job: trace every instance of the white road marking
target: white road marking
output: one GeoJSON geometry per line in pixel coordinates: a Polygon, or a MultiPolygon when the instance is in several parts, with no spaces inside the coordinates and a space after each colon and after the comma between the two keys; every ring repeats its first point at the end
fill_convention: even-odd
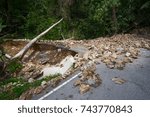
{"type": "Polygon", "coordinates": [[[65,85],[67,84],[81,74],[83,72],[80,72],[65,82],[54,89],[40,98],[37,100],[43,100],[44,99],[55,92],[61,88],[65,85]]]}

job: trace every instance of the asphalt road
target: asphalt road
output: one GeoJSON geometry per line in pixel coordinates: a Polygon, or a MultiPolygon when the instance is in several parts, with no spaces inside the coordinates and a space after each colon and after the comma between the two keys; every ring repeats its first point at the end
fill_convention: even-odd
{"type": "Polygon", "coordinates": [[[54,91],[47,90],[48,95],[42,94],[32,99],[36,99],[53,100],[146,100],[150,99],[150,51],[143,49],[141,49],[141,52],[139,58],[137,59],[132,63],[127,64],[125,68],[122,70],[110,69],[105,66],[106,65],[102,63],[98,65],[97,66],[97,70],[96,72],[101,75],[102,80],[102,84],[98,87],[93,89],[86,93],[81,95],[78,88],[73,86],[74,81],[78,79],[79,78],[78,76],[76,77],[71,76],[70,78],[72,78],[69,82],[53,90],[54,91]],[[117,77],[125,79],[126,81],[123,85],[115,84],[112,80],[113,77],[117,77]]]}

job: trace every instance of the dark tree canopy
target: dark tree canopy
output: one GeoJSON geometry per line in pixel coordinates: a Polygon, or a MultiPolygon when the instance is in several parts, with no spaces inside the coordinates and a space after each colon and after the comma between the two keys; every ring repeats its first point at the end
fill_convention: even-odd
{"type": "Polygon", "coordinates": [[[150,12],[150,1],[148,0],[90,0],[12,0],[1,0],[0,5],[0,37],[26,38],[32,38],[44,30],[53,23],[62,17],[65,19],[62,24],[52,31],[45,36],[46,39],[62,39],[62,34],[66,38],[72,37],[81,38],[94,38],[100,36],[111,35],[117,33],[127,32],[135,28],[149,26],[150,22],[149,18],[150,16],[149,10],[150,12]]]}

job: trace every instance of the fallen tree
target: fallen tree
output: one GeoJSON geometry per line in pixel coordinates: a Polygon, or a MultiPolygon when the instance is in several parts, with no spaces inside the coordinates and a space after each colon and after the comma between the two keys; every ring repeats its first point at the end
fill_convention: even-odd
{"type": "Polygon", "coordinates": [[[46,30],[37,36],[33,39],[21,50],[13,57],[12,56],[11,60],[18,59],[22,59],[23,57],[33,44],[40,38],[48,32],[54,27],[58,24],[63,20],[63,18],[51,26],[46,30]]]}

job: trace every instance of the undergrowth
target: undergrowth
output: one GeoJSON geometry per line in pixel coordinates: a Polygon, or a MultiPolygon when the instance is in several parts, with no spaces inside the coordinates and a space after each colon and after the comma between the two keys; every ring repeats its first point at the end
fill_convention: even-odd
{"type": "Polygon", "coordinates": [[[16,78],[13,78],[7,79],[3,81],[0,82],[0,100],[13,100],[19,98],[22,93],[26,91],[32,89],[30,88],[34,88],[40,86],[42,81],[48,81],[58,77],[60,75],[58,74],[53,76],[48,76],[40,80],[37,80],[31,83],[30,83],[26,81],[22,79],[24,78],[18,78],[20,77],[16,78]],[[11,83],[13,85],[11,86],[6,90],[4,87],[5,87],[11,83]]]}

